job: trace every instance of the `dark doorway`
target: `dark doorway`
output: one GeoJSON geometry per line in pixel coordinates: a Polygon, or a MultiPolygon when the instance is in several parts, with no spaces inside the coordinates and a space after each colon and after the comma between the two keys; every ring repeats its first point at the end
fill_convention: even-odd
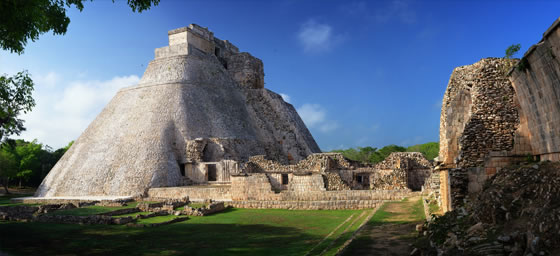
{"type": "Polygon", "coordinates": [[[217,57],[221,57],[220,54],[220,48],[216,47],[215,48],[215,56],[217,57]]]}
{"type": "Polygon", "coordinates": [[[287,185],[289,182],[288,178],[288,174],[282,174],[281,177],[282,185],[287,185]]]}
{"type": "Polygon", "coordinates": [[[185,164],[179,163],[180,172],[182,176],[185,176],[185,164]]]}
{"type": "Polygon", "coordinates": [[[207,165],[208,177],[208,181],[216,181],[217,179],[217,169],[215,164],[209,164],[207,165]]]}
{"type": "Polygon", "coordinates": [[[363,176],[359,175],[356,176],[356,181],[361,184],[363,183],[363,176]]]}

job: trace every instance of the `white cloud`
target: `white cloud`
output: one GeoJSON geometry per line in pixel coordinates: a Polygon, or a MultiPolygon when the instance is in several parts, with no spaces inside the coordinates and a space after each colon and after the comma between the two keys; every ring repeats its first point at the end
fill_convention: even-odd
{"type": "Polygon", "coordinates": [[[326,133],[336,130],[339,126],[337,122],[332,120],[328,120],[326,111],[321,105],[317,104],[305,104],[296,110],[306,125],[310,128],[316,128],[320,131],[326,133]]]}
{"type": "Polygon", "coordinates": [[[291,103],[291,97],[289,95],[282,93],[280,93],[280,95],[283,99],[285,102],[290,103],[291,103]]]}
{"type": "Polygon", "coordinates": [[[20,138],[27,140],[38,139],[39,142],[46,144],[56,149],[65,145],[70,141],[78,138],[79,136],[116,93],[121,88],[132,85],[137,84],[140,80],[138,76],[133,75],[129,76],[115,77],[109,80],[103,81],[92,80],[88,81],[72,81],[68,82],[62,81],[61,77],[53,72],[51,72],[44,76],[39,76],[35,81],[36,83],[34,95],[37,104],[31,112],[20,117],[25,120],[25,126],[27,130],[21,134],[20,138]]]}
{"type": "Polygon", "coordinates": [[[303,47],[304,51],[310,53],[317,53],[327,51],[337,44],[342,38],[333,34],[333,30],[330,25],[326,24],[319,23],[312,19],[311,19],[306,22],[302,24],[298,34],[298,38],[303,47]]]}
{"type": "Polygon", "coordinates": [[[326,111],[318,104],[304,104],[304,105],[297,109],[297,111],[307,126],[312,127],[314,127],[319,124],[323,122],[324,122],[326,115],[326,111]]]}
{"type": "Polygon", "coordinates": [[[45,75],[44,76],[40,76],[40,75],[35,78],[34,79],[35,84],[39,84],[48,88],[52,88],[56,86],[61,80],[60,76],[56,73],[51,71],[52,72],[49,72],[45,75]]]}

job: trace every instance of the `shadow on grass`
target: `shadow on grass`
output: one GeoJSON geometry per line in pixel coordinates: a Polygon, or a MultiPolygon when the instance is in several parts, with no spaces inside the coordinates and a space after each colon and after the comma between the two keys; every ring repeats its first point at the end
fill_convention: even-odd
{"type": "Polygon", "coordinates": [[[13,198],[23,197],[32,196],[32,194],[6,194],[8,195],[4,195],[0,196],[0,206],[8,206],[19,205],[23,205],[23,203],[12,203],[11,200],[13,198]]]}
{"type": "Polygon", "coordinates": [[[2,251],[18,255],[30,255],[38,253],[42,255],[57,255],[61,254],[72,255],[301,255],[308,250],[322,238],[317,236],[304,233],[299,229],[291,227],[278,227],[267,225],[211,224],[191,224],[187,222],[152,228],[134,228],[122,226],[110,226],[96,225],[86,226],[62,224],[0,222],[0,247],[2,251]]]}

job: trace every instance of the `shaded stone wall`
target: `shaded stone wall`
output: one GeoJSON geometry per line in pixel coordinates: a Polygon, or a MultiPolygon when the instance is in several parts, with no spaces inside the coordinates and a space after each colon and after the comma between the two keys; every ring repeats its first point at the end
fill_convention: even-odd
{"type": "Polygon", "coordinates": [[[532,155],[540,155],[540,160],[547,160],[560,161],[560,59],[560,30],[559,28],[560,20],[556,20],[548,30],[544,33],[541,41],[529,48],[519,64],[511,73],[510,79],[515,89],[519,103],[523,112],[527,118],[528,127],[531,137],[532,155]]]}

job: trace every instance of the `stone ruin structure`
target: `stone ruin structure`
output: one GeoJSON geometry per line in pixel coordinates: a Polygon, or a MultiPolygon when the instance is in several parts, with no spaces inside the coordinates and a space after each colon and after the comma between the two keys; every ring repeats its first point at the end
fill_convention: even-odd
{"type": "Polygon", "coordinates": [[[264,73],[262,61],[244,52],[228,41],[218,39],[206,28],[191,23],[190,26],[169,31],[169,46],[155,49],[155,59],[150,62],[138,85],[121,89],[48,174],[36,192],[38,198],[54,200],[64,197],[78,200],[84,197],[147,197],[161,199],[179,199],[188,197],[194,200],[211,200],[231,201],[233,206],[262,208],[335,209],[372,208],[383,200],[398,199],[414,190],[420,190],[433,165],[419,153],[393,153],[383,162],[373,166],[362,166],[348,161],[339,153],[322,153],[293,106],[285,101],[277,94],[264,88],[264,73]]]}
{"type": "Polygon", "coordinates": [[[239,173],[230,175],[230,183],[223,183],[219,186],[194,186],[151,188],[148,192],[149,198],[180,198],[186,195],[192,200],[206,200],[211,199],[225,201],[230,201],[230,205],[241,207],[260,208],[319,209],[349,209],[374,207],[384,200],[396,199],[408,194],[413,190],[420,190],[426,179],[431,172],[432,163],[425,159],[421,153],[415,152],[394,152],[382,162],[375,165],[367,166],[347,161],[340,153],[321,153],[311,154],[305,159],[295,164],[282,164],[277,161],[266,159],[264,155],[251,156],[239,173]]]}
{"type": "Polygon", "coordinates": [[[264,88],[264,74],[262,61],[245,52],[239,52],[238,48],[226,40],[217,39],[208,29],[193,24],[189,26],[169,31],[169,46],[155,49],[155,59],[150,62],[138,85],[120,90],[49,173],[36,192],[36,196],[44,197],[63,196],[132,196],[145,194],[150,187],[162,187],[211,182],[229,182],[230,175],[239,172],[238,162],[247,161],[252,155],[264,155],[279,162],[288,164],[304,159],[310,154],[320,152],[319,147],[292,105],[287,103],[277,94],[264,88]]]}
{"type": "Polygon", "coordinates": [[[445,210],[450,210],[463,204],[468,194],[479,192],[486,179],[505,166],[521,162],[535,160],[547,160],[560,161],[560,135],[556,127],[560,127],[560,64],[556,56],[560,56],[560,32],[559,19],[544,33],[542,41],[531,47],[521,60],[490,58],[483,59],[474,64],[456,68],[453,72],[443,99],[440,123],[440,150],[438,159],[440,163],[433,175],[439,178],[439,190],[441,206],[445,210]]]}

